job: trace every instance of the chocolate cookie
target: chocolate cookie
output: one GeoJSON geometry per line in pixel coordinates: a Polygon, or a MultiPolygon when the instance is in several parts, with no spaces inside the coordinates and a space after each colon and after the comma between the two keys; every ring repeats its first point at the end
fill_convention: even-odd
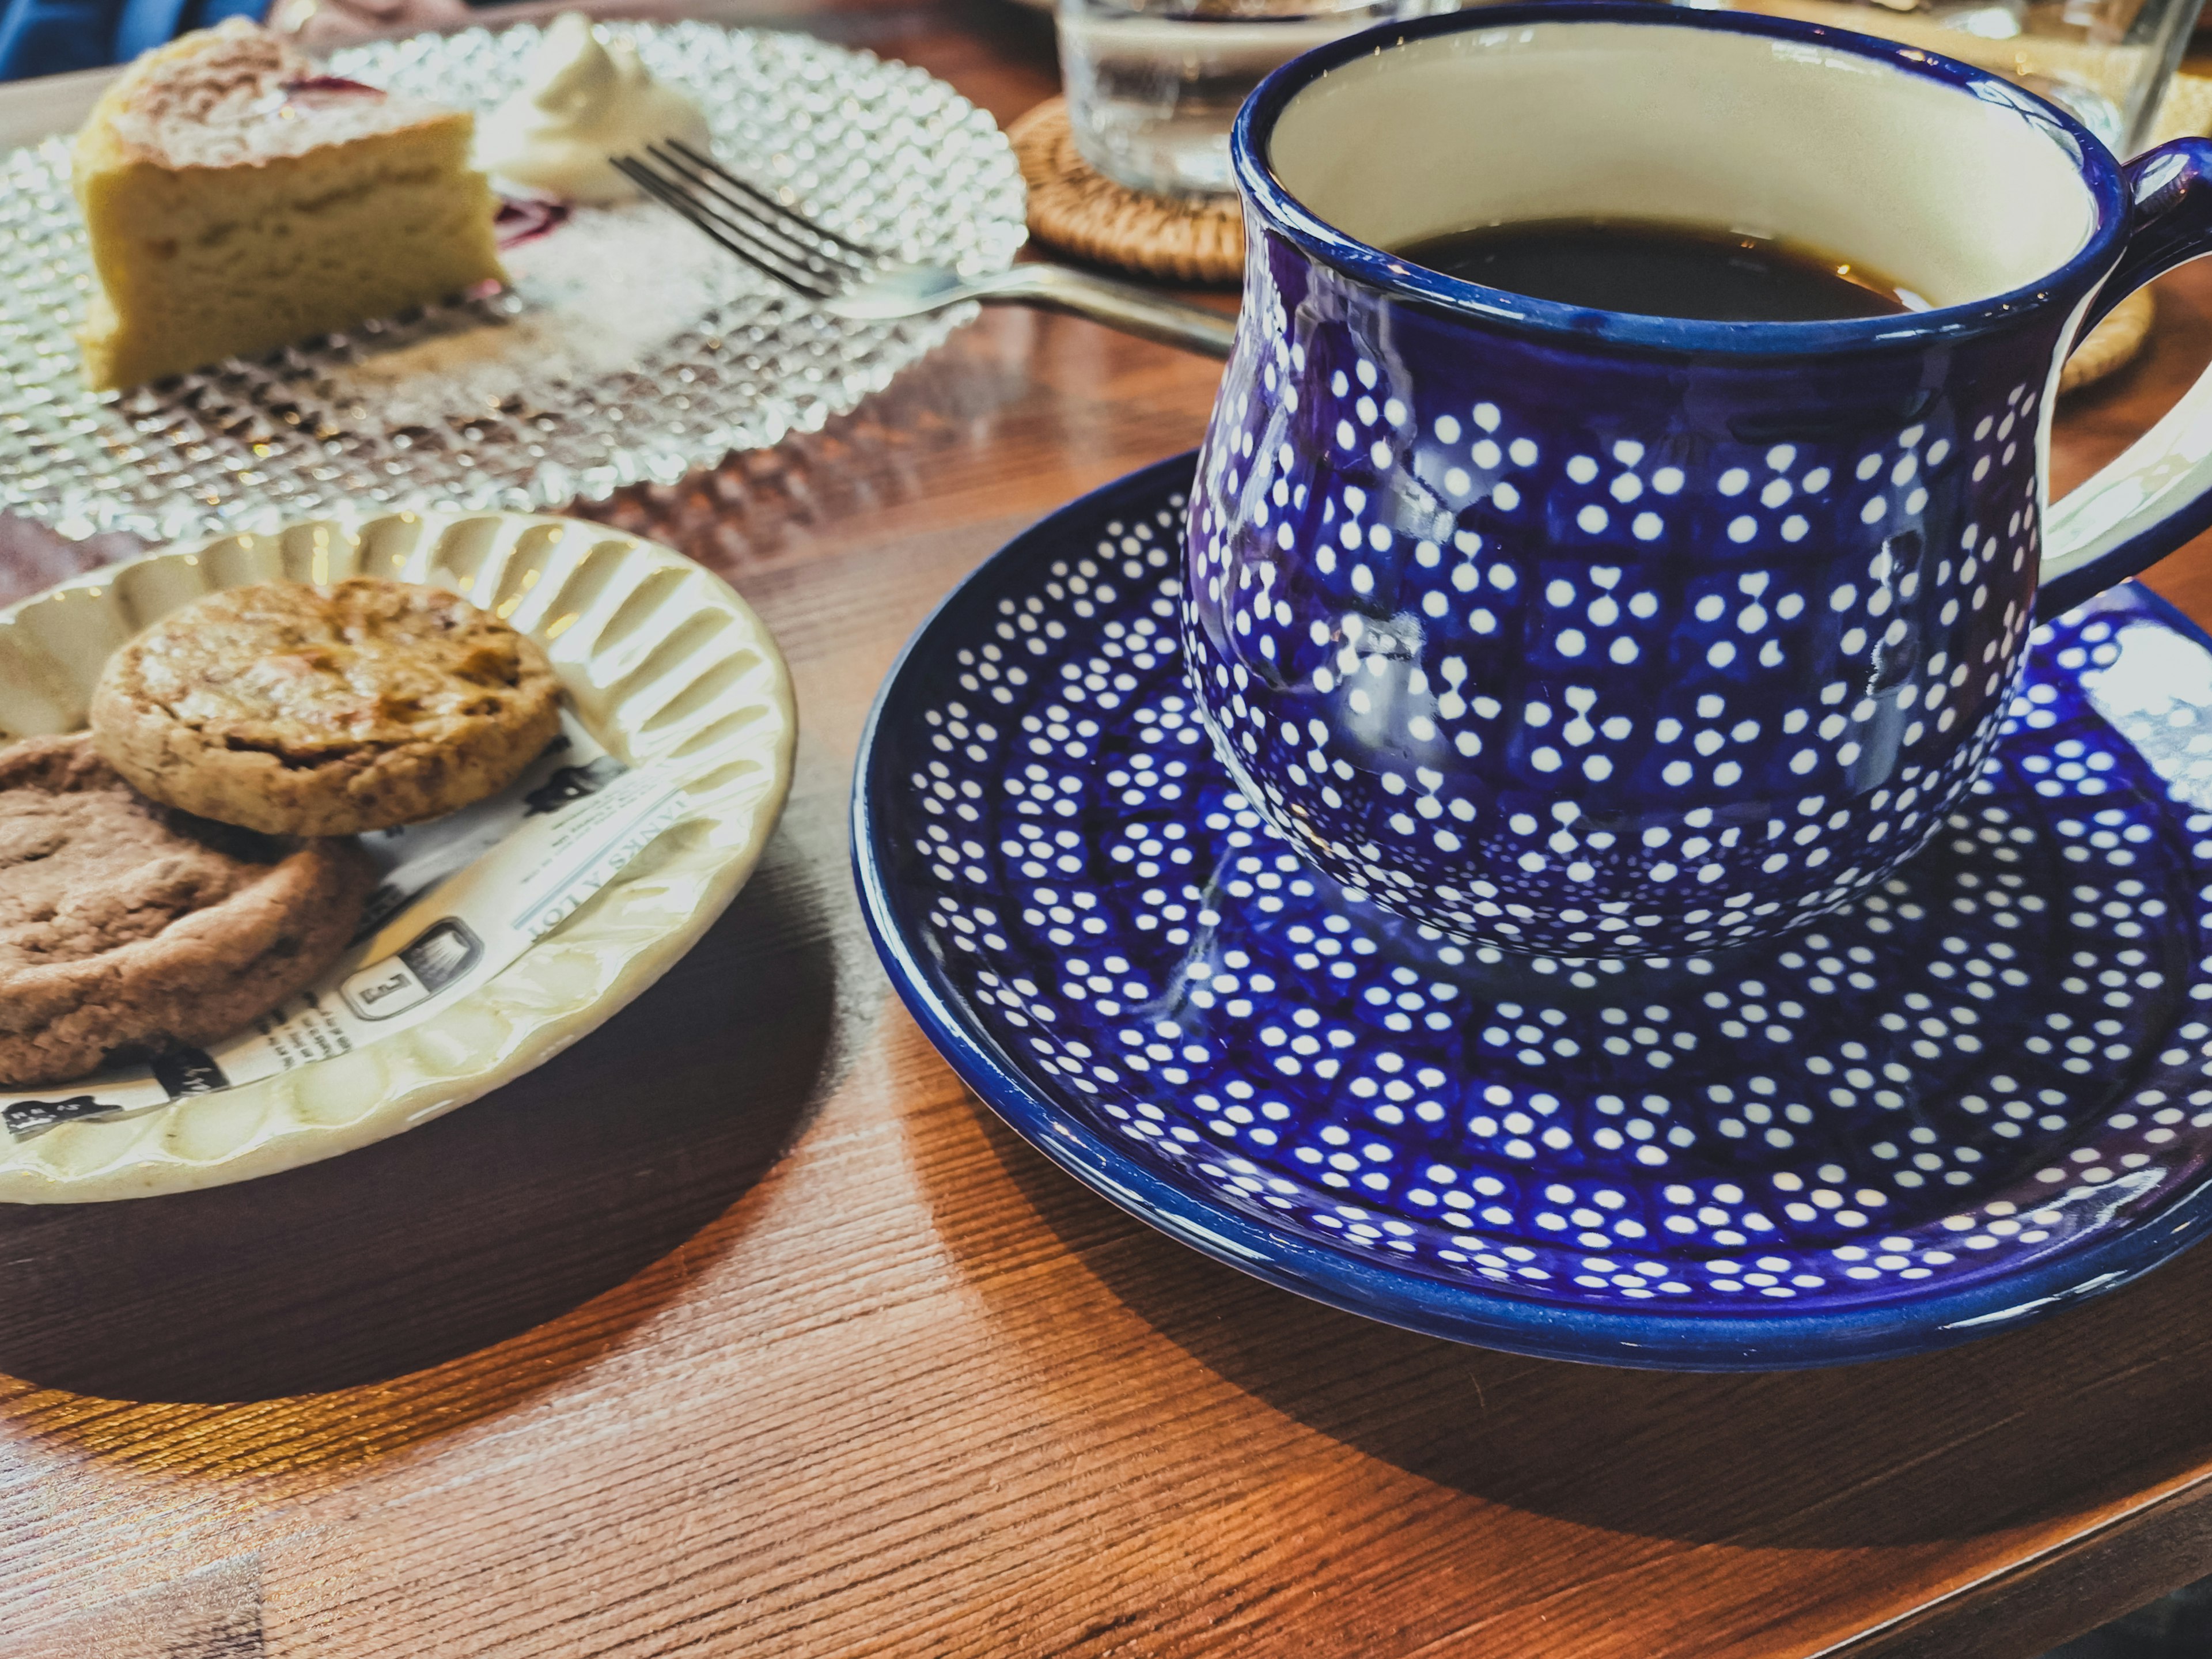
{"type": "Polygon", "coordinates": [[[358,577],[324,589],[284,581],[221,591],[185,607],[144,631],[111,657],[93,696],[89,722],[101,752],[125,778],[150,798],[201,816],[276,835],[344,836],[432,818],[499,791],[520,773],[558,731],[558,681],[536,643],[453,594],[431,587],[358,577]]]}
{"type": "Polygon", "coordinates": [[[323,973],[350,939],[374,878],[368,859],[351,841],[285,842],[187,816],[143,799],[103,761],[88,735],[28,739],[0,750],[0,1087],[40,1087],[173,1046],[201,1047],[229,1035],[323,973]]]}

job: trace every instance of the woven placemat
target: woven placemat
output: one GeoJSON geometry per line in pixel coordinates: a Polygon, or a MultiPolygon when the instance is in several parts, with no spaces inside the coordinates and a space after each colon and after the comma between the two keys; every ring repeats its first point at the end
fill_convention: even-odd
{"type": "Polygon", "coordinates": [[[1074,143],[1065,99],[1057,96],[1031,109],[1008,131],[1029,190],[1028,226],[1038,240],[1079,258],[1146,275],[1187,283],[1232,283],[1241,279],[1245,245],[1241,213],[1234,200],[1219,204],[1181,202],[1136,192],[1103,178],[1084,160],[1074,143]]]}
{"type": "Polygon", "coordinates": [[[2154,315],[2154,304],[2149,289],[2141,289],[2119,303],[2082,341],[2062,370],[2059,390],[2063,395],[2107,377],[2133,359],[2147,337],[2154,315]]]}
{"type": "MultiPolygon", "coordinates": [[[[2083,341],[2063,369],[2059,389],[2063,394],[2103,380],[2133,360],[2148,337],[2156,312],[2151,292],[2143,289],[2120,303],[2083,341]]],[[[2175,75],[2161,103],[2152,138],[2161,143],[2179,137],[2212,134],[2212,77],[2183,73],[2175,75]]]]}
{"type": "Polygon", "coordinates": [[[2154,143],[2166,142],[2175,137],[2212,135],[2212,77],[2188,73],[2176,73],[2161,102],[2151,138],[2154,143]]]}
{"type": "MultiPolygon", "coordinates": [[[[2059,390],[2063,395],[2100,380],[2132,362],[2148,337],[2156,311],[2151,291],[2144,289],[2124,301],[2094,329],[2068,361],[2062,373],[2059,390]]],[[[2177,73],[2163,99],[2152,138],[2160,143],[2179,137],[2203,135],[2212,131],[2212,77],[2177,73]]]]}

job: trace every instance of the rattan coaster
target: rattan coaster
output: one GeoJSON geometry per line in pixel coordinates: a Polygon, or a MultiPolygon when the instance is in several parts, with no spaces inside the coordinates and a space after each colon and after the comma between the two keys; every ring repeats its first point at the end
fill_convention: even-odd
{"type": "Polygon", "coordinates": [[[2063,395],[2101,380],[2129,363],[2142,346],[2154,318],[2154,307],[2150,290],[2142,289],[2122,301],[2093,329],[2067,362],[2062,372],[2059,390],[2063,395]]]}
{"type": "Polygon", "coordinates": [[[1233,200],[1219,205],[1176,201],[1133,191],[1103,177],[1082,158],[1073,138],[1065,98],[1054,97],[1030,110],[1008,131],[1028,187],[1028,226],[1040,240],[1083,258],[1149,276],[1190,283],[1232,283],[1241,279],[1245,246],[1241,214],[1233,200]]]}

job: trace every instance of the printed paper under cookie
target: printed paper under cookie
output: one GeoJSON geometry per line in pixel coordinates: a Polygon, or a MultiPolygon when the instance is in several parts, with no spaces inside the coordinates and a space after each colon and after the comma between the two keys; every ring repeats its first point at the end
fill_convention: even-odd
{"type": "Polygon", "coordinates": [[[516,783],[499,795],[432,822],[362,837],[383,878],[367,903],[362,935],[325,978],[212,1050],[174,1050],[143,1065],[33,1093],[0,1093],[0,1123],[19,1141],[64,1122],[131,1115],[340,1055],[417,1024],[485,982],[581,905],[690,810],[686,795],[668,769],[653,765],[628,770],[564,712],[562,733],[516,783]]]}

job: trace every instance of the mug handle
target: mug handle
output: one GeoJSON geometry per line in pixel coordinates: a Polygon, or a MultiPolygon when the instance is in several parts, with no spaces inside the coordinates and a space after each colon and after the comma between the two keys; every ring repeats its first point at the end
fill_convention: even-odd
{"type": "MultiPolygon", "coordinates": [[[[2043,623],[2153,564],[2212,525],[2212,369],[2207,369],[2163,418],[2119,457],[2050,508],[2035,617],[2043,623]]],[[[2212,251],[2212,140],[2186,137],[2151,149],[2123,168],[2134,204],[2134,222],[2121,257],[2085,314],[2075,343],[2124,299],[2162,273],[2212,251]]]]}

